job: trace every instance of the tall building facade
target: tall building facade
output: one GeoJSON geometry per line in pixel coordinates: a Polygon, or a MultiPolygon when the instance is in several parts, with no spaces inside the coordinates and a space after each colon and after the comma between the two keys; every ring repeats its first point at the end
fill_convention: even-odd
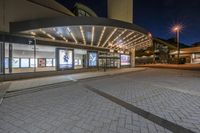
{"type": "Polygon", "coordinates": [[[17,1],[9,0],[0,0],[0,52],[0,74],[1,80],[10,80],[14,79],[57,74],[62,74],[79,71],[87,71],[104,68],[134,67],[135,57],[134,49],[146,46],[147,45],[151,45],[151,38],[146,30],[132,23],[132,1],[127,0],[123,1],[117,0],[108,0],[108,18],[101,18],[90,8],[88,6],[81,3],[75,3],[73,8],[70,10],[54,0],[15,0],[17,1]],[[120,9],[119,15],[114,13],[120,9]]]}
{"type": "Polygon", "coordinates": [[[114,19],[127,22],[129,23],[133,23],[133,0],[109,0],[107,1],[108,5],[108,11],[107,9],[108,14],[108,18],[114,19]]]}

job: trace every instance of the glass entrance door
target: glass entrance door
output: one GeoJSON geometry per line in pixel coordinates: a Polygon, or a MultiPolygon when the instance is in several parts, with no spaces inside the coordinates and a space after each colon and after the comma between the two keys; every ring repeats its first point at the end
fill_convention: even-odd
{"type": "Polygon", "coordinates": [[[103,67],[102,68],[106,66],[106,68],[119,68],[120,66],[120,59],[110,58],[100,58],[99,61],[99,67],[103,67]]]}

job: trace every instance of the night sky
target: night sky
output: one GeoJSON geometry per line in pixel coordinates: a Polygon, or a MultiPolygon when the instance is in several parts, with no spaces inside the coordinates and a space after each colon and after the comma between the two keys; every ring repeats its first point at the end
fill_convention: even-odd
{"type": "Polygon", "coordinates": [[[184,28],[181,34],[181,42],[182,42],[189,45],[196,42],[200,42],[200,0],[135,0],[134,5],[135,9],[134,10],[134,22],[150,31],[155,37],[160,37],[166,39],[176,36],[172,33],[170,28],[175,24],[177,23],[181,23],[184,27],[184,28]]]}
{"type": "MultiPolygon", "coordinates": [[[[141,26],[145,28],[152,33],[154,37],[158,37],[162,38],[167,39],[171,38],[175,36],[175,34],[171,32],[171,28],[174,24],[178,23],[183,24],[184,28],[181,34],[181,42],[190,45],[196,42],[200,42],[200,0],[134,0],[134,23],[141,26]]],[[[96,12],[98,16],[103,17],[107,17],[107,0],[57,0],[59,1],[64,5],[70,9],[72,9],[76,1],[80,2],[86,5],[92,9],[96,12]]]]}

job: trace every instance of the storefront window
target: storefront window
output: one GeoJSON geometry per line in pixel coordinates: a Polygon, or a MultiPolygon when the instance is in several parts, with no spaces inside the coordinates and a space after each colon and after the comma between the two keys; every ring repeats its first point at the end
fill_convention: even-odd
{"type": "Polygon", "coordinates": [[[87,51],[86,50],[76,49],[74,51],[74,65],[75,69],[85,68],[87,67],[86,63],[87,64],[86,62],[87,58],[87,51]]]}
{"type": "Polygon", "coordinates": [[[28,58],[21,58],[21,60],[20,67],[23,68],[30,68],[30,59],[28,58]]]}
{"type": "Polygon", "coordinates": [[[120,66],[120,55],[116,53],[99,53],[99,65],[100,67],[115,68],[119,68],[120,66]]]}
{"type": "Polygon", "coordinates": [[[12,67],[15,68],[19,68],[20,66],[20,59],[18,58],[13,58],[12,63],[12,67]]]}
{"type": "MultiPolygon", "coordinates": [[[[55,71],[56,69],[55,65],[56,66],[55,62],[57,60],[55,59],[56,57],[55,58],[56,47],[51,46],[37,45],[36,48],[36,71],[55,71]]],[[[35,59],[31,59],[32,64],[31,62],[32,65],[34,61],[34,60],[35,59]]]]}
{"type": "Polygon", "coordinates": [[[47,58],[46,61],[46,67],[53,67],[53,59],[52,58],[50,59],[47,58]]]}
{"type": "Polygon", "coordinates": [[[33,68],[36,66],[37,68],[37,59],[32,59],[34,58],[30,59],[30,67],[33,68]]]}
{"type": "MultiPolygon", "coordinates": [[[[12,68],[12,73],[19,73],[34,72],[34,68],[32,68],[30,64],[30,60],[34,58],[34,45],[30,44],[16,44],[12,43],[14,44],[9,44],[12,46],[12,50],[10,47],[10,52],[13,52],[11,53],[9,58],[12,59],[12,64],[10,64],[12,68]]],[[[6,67],[8,64],[7,62],[7,64],[6,67]]]]}

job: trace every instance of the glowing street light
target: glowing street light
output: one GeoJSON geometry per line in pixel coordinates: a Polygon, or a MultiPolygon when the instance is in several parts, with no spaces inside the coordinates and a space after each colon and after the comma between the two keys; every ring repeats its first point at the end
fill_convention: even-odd
{"type": "Polygon", "coordinates": [[[182,26],[178,24],[174,26],[173,25],[172,30],[175,34],[176,33],[177,47],[177,51],[178,65],[180,62],[179,63],[180,54],[180,42],[179,44],[180,38],[180,31],[182,30],[182,26]]]}

